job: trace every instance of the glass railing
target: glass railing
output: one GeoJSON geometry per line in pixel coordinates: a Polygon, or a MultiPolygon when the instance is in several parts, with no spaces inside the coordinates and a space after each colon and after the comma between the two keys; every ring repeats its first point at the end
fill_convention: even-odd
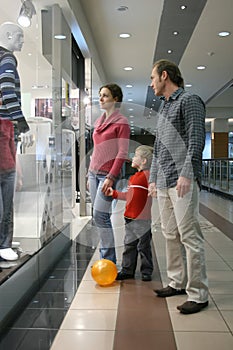
{"type": "Polygon", "coordinates": [[[202,164],[202,184],[209,189],[220,191],[229,194],[233,194],[233,158],[216,158],[214,159],[203,159],[202,164]]]}

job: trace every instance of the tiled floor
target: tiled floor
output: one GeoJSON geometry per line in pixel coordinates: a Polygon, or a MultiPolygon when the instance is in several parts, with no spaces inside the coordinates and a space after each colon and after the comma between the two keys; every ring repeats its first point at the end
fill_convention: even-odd
{"type": "MultiPolygon", "coordinates": [[[[164,244],[157,215],[154,218],[153,234],[155,269],[152,282],[141,282],[139,274],[136,279],[122,282],[114,282],[110,287],[100,287],[93,280],[91,276],[91,267],[94,261],[99,259],[98,252],[93,249],[95,244],[90,237],[90,228],[87,224],[86,235],[81,234],[38,293],[10,330],[9,336],[0,343],[0,349],[21,350],[46,349],[57,350],[72,349],[91,350],[97,348],[101,350],[157,349],[172,350],[220,350],[233,350],[233,240],[222,232],[227,229],[229,222],[232,226],[233,210],[233,202],[203,191],[201,195],[201,214],[208,214],[208,222],[204,216],[199,217],[206,241],[206,254],[207,266],[210,289],[210,303],[208,308],[197,314],[191,315],[181,315],[175,307],[185,301],[185,296],[177,296],[164,300],[155,296],[153,289],[167,283],[164,244]],[[216,219],[215,212],[223,218],[221,230],[212,224],[216,219]],[[92,243],[88,247],[82,244],[85,240],[92,243]],[[224,222],[228,223],[225,228],[224,222]]],[[[113,220],[117,236],[117,252],[119,265],[121,260],[123,234],[121,217],[123,212],[119,207],[113,220]]],[[[73,225],[75,233],[80,220],[75,219],[73,225]]],[[[157,213],[155,201],[153,212],[157,213]]]]}

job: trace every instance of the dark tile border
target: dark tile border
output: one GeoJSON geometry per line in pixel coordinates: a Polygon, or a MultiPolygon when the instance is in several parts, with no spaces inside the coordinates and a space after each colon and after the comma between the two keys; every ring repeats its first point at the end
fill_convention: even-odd
{"type": "Polygon", "coordinates": [[[200,203],[199,206],[200,214],[206,218],[209,221],[222,232],[229,238],[232,240],[233,240],[233,223],[227,220],[214,211],[203,204],[200,203]]]}
{"type": "MultiPolygon", "coordinates": [[[[121,284],[119,301],[117,318],[113,350],[127,350],[131,349],[136,350],[146,349],[147,350],[164,349],[175,350],[177,349],[172,326],[166,300],[163,298],[158,298],[153,291],[153,289],[160,288],[162,287],[161,279],[157,260],[154,250],[153,253],[154,268],[153,279],[151,282],[143,282],[137,277],[134,279],[122,281],[121,284]]],[[[137,271],[136,276],[141,276],[137,271]]]]}

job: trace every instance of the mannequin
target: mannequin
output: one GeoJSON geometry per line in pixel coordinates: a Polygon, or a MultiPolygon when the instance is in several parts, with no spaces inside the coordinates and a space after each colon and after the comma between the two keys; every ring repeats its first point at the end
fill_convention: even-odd
{"type": "Polygon", "coordinates": [[[13,234],[13,203],[16,167],[15,166],[15,158],[18,138],[19,134],[27,132],[29,128],[21,109],[20,80],[17,69],[17,60],[13,53],[15,51],[21,51],[24,40],[24,36],[21,27],[11,22],[6,22],[0,25],[0,139],[1,147],[0,182],[0,258],[12,261],[18,259],[18,256],[11,247],[13,234]],[[2,151],[2,150],[4,150],[4,157],[2,151]]]}
{"type": "Polygon", "coordinates": [[[17,128],[19,133],[24,133],[28,131],[29,127],[22,112],[21,107],[20,79],[17,69],[17,60],[13,53],[15,51],[21,51],[24,41],[24,35],[21,27],[16,24],[10,22],[6,22],[0,25],[0,91],[1,95],[0,108],[0,116],[15,122],[17,122],[17,128]]]}
{"type": "Polygon", "coordinates": [[[16,154],[14,138],[14,130],[13,125],[10,120],[0,118],[0,147],[1,151],[0,164],[0,255],[2,259],[9,260],[16,260],[19,256],[11,249],[13,234],[13,202],[15,182],[16,167],[15,163],[16,154]]]}
{"type": "MultiPolygon", "coordinates": [[[[63,127],[65,129],[72,130],[75,134],[75,140],[76,138],[75,145],[75,149],[76,169],[76,189],[77,195],[76,202],[80,202],[80,196],[79,177],[80,157],[80,135],[79,122],[79,118],[77,115],[73,115],[65,121],[63,127]]],[[[86,127],[85,130],[85,142],[86,154],[88,153],[90,146],[90,133],[86,127]]]]}

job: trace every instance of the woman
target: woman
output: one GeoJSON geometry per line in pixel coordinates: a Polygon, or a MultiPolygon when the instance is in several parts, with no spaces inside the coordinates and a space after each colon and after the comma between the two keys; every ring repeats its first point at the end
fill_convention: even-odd
{"type": "Polygon", "coordinates": [[[126,118],[120,113],[119,109],[123,96],[121,88],[115,84],[108,84],[101,87],[99,91],[99,99],[100,107],[105,112],[96,120],[93,136],[94,147],[89,168],[88,179],[88,183],[93,209],[93,217],[100,239],[100,257],[111,260],[116,264],[116,257],[114,237],[111,221],[111,210],[112,198],[105,195],[109,187],[114,187],[121,170],[123,164],[127,158],[130,132],[129,124],[126,118]]]}

